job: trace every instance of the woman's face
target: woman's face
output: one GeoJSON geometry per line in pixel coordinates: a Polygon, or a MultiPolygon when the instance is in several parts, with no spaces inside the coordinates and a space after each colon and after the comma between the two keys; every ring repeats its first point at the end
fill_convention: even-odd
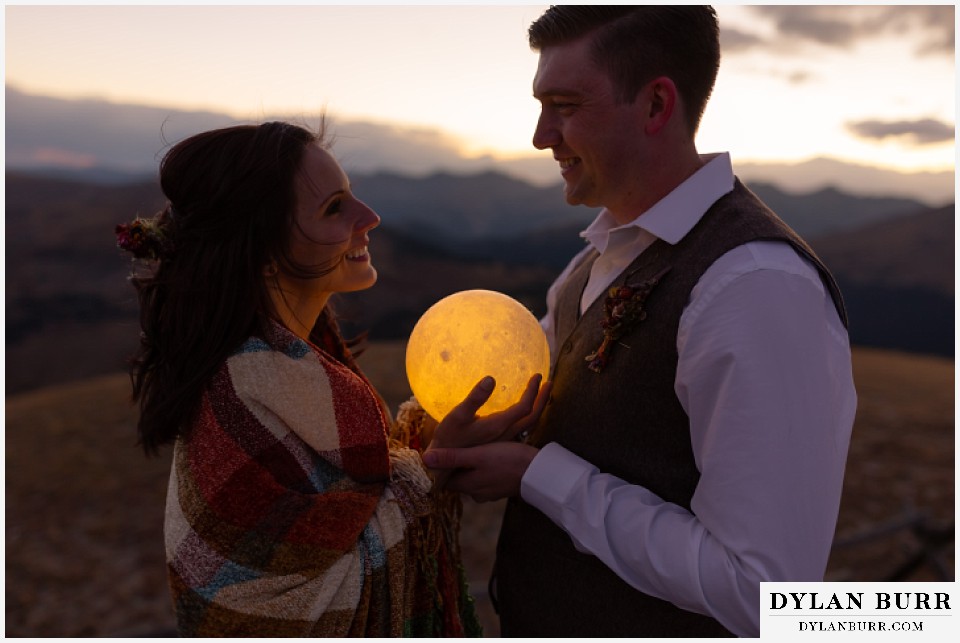
{"type": "Polygon", "coordinates": [[[376,282],[377,272],[372,265],[368,249],[368,232],[379,224],[381,217],[351,193],[348,178],[331,154],[316,144],[307,147],[296,184],[297,201],[294,226],[291,232],[290,249],[295,262],[310,271],[322,273],[315,277],[304,278],[294,275],[281,275],[284,290],[292,291],[302,298],[321,298],[325,301],[333,292],[349,292],[368,288],[376,282]]]}

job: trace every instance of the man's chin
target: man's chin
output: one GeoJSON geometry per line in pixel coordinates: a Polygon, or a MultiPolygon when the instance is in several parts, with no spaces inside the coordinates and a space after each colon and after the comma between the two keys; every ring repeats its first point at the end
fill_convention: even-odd
{"type": "Polygon", "coordinates": [[[568,183],[564,183],[563,188],[563,197],[567,204],[572,205],[581,205],[581,200],[575,189],[575,186],[572,186],[568,183]]]}
{"type": "Polygon", "coordinates": [[[589,207],[598,207],[589,200],[587,196],[580,193],[568,185],[564,185],[563,195],[567,204],[576,206],[581,205],[589,207]]]}

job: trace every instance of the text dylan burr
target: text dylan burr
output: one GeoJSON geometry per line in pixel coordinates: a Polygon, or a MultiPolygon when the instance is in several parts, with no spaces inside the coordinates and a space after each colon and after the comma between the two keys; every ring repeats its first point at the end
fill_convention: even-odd
{"type": "Polygon", "coordinates": [[[804,610],[863,610],[865,604],[867,609],[886,610],[950,610],[950,593],[940,592],[876,592],[866,597],[864,592],[854,592],[822,594],[815,592],[770,592],[771,601],[770,606],[773,610],[789,609],[804,610]]]}

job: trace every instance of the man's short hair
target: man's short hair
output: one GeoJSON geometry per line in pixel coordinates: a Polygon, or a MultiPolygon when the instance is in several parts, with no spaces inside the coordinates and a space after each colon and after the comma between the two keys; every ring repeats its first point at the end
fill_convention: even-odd
{"type": "Polygon", "coordinates": [[[631,103],[645,84],[661,75],[673,79],[683,102],[691,135],[695,134],[716,79],[720,61],[719,28],[715,11],[710,6],[665,6],[655,5],[633,6],[558,5],[551,7],[529,27],[528,35],[531,48],[537,51],[555,45],[564,44],[590,34],[593,39],[593,61],[607,72],[617,92],[617,100],[631,103]]]}

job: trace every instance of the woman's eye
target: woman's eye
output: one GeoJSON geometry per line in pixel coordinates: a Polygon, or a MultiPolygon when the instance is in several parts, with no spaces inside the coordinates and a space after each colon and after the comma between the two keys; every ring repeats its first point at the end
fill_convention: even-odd
{"type": "Polygon", "coordinates": [[[330,203],[324,211],[323,214],[325,216],[330,216],[336,214],[340,212],[342,203],[341,199],[336,199],[330,203]]]}

